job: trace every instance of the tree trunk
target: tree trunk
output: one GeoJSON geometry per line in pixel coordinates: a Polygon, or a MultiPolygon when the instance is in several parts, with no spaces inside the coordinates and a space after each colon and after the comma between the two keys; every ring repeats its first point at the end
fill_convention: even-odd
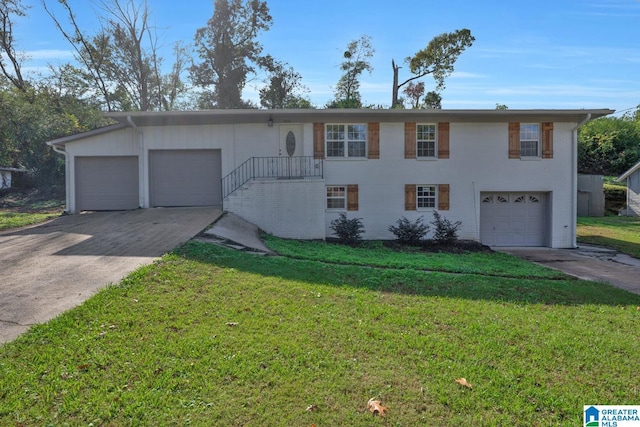
{"type": "Polygon", "coordinates": [[[393,78],[392,99],[391,108],[395,108],[397,106],[398,102],[398,89],[399,91],[398,82],[398,75],[399,69],[400,67],[396,65],[394,60],[392,58],[393,78]]]}

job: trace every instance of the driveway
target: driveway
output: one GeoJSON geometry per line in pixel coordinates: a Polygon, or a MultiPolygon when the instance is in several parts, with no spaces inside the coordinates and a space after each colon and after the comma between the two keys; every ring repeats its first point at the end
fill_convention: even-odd
{"type": "Polygon", "coordinates": [[[38,226],[0,232],[0,343],[8,342],[27,330],[31,325],[45,322],[65,311],[81,303],[109,283],[116,283],[129,273],[143,264],[147,264],[198,234],[217,219],[222,213],[218,208],[167,208],[143,209],[120,212],[96,212],[64,216],[38,226]]]}
{"type": "Polygon", "coordinates": [[[594,281],[604,282],[640,295],[640,260],[631,257],[610,249],[588,245],[582,245],[575,249],[527,248],[494,248],[496,249],[545,266],[556,269],[578,278],[594,281]]]}

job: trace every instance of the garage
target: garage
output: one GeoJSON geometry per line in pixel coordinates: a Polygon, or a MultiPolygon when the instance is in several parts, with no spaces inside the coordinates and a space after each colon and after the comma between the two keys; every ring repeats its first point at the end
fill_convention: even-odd
{"type": "Polygon", "coordinates": [[[139,169],[137,156],[93,156],[89,157],[75,157],[76,211],[126,210],[139,208],[139,169]]]}
{"type": "Polygon", "coordinates": [[[155,207],[204,206],[222,205],[221,188],[221,150],[149,150],[149,170],[150,206],[155,207]]]}
{"type": "Polygon", "coordinates": [[[483,244],[493,246],[545,246],[547,242],[547,226],[548,222],[547,194],[539,192],[511,192],[507,193],[501,192],[482,192],[480,198],[481,202],[480,217],[480,239],[483,244]]]}

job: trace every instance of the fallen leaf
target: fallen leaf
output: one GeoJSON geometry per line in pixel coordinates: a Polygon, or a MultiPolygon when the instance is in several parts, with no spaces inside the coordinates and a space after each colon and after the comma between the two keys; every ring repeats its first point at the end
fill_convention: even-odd
{"type": "Polygon", "coordinates": [[[377,414],[381,416],[381,417],[385,417],[385,411],[387,411],[387,407],[382,406],[380,401],[379,400],[375,400],[372,398],[370,398],[367,405],[369,410],[373,413],[374,417],[377,414]]]}
{"type": "Polygon", "coordinates": [[[238,326],[238,322],[228,322],[227,321],[226,326],[233,327],[238,326]]]}
{"type": "Polygon", "coordinates": [[[455,380],[457,383],[470,389],[472,389],[472,385],[463,377],[464,378],[459,378],[455,380]]]}
{"type": "Polygon", "coordinates": [[[317,405],[309,405],[306,409],[306,411],[313,412],[311,411],[316,411],[318,409],[317,405]]]}

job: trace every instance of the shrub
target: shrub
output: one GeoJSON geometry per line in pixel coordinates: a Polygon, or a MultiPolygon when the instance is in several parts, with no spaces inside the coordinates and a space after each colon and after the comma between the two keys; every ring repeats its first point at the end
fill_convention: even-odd
{"type": "Polygon", "coordinates": [[[420,242],[429,231],[430,227],[422,222],[423,217],[421,216],[414,222],[409,221],[405,216],[396,221],[397,226],[389,226],[388,230],[394,234],[399,243],[411,245],[418,245],[420,242]]]}
{"type": "Polygon", "coordinates": [[[330,224],[331,229],[338,238],[341,243],[352,244],[359,242],[361,239],[361,235],[365,232],[361,217],[357,218],[347,219],[347,215],[341,212],[339,218],[332,220],[330,224]]]}
{"type": "Polygon", "coordinates": [[[626,186],[622,186],[618,184],[604,184],[603,189],[605,196],[605,210],[609,213],[617,215],[619,211],[625,207],[626,203],[626,186]]]}
{"type": "Polygon", "coordinates": [[[435,227],[433,240],[438,243],[444,244],[456,242],[458,238],[457,232],[462,224],[460,220],[453,223],[447,219],[440,215],[438,211],[433,211],[434,220],[430,223],[435,227]]]}

